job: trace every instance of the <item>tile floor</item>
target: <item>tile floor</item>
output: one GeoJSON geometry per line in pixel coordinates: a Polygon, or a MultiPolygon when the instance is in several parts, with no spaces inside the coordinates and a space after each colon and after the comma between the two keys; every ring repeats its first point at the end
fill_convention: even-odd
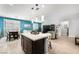
{"type": "MultiPolygon", "coordinates": [[[[75,41],[74,38],[65,37],[61,37],[56,40],[51,40],[52,45],[52,49],[48,49],[48,53],[51,54],[79,54],[79,45],[75,45],[75,41]]],[[[4,40],[5,41],[1,40],[0,41],[0,54],[24,54],[24,53],[21,46],[21,40],[19,39],[20,40],[10,41],[12,42],[7,42],[4,40]]],[[[3,38],[1,39],[6,39],[4,38],[3,38]]]]}
{"type": "Polygon", "coordinates": [[[23,50],[22,52],[21,44],[21,40],[20,39],[18,40],[13,41],[9,42],[6,42],[5,39],[7,38],[3,38],[0,40],[0,54],[24,54],[23,50]],[[3,39],[5,40],[3,41],[2,39],[3,39]]]}
{"type": "Polygon", "coordinates": [[[65,37],[61,37],[56,40],[51,40],[52,49],[48,49],[49,52],[47,53],[52,54],[79,54],[79,45],[75,45],[75,39],[73,38],[65,37]]]}

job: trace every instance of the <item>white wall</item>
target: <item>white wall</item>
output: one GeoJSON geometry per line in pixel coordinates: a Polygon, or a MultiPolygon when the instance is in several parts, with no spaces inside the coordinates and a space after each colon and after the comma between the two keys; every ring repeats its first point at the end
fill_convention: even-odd
{"type": "Polygon", "coordinates": [[[50,14],[48,14],[45,20],[46,20],[45,25],[46,23],[49,24],[47,23],[52,24],[61,24],[59,23],[63,20],[68,20],[69,22],[69,36],[72,37],[77,36],[75,35],[79,34],[79,16],[78,18],[79,14],[79,5],[59,5],[59,7],[57,6],[56,10],[53,11],[53,8],[50,14]]]}
{"type": "MultiPolygon", "coordinates": [[[[70,19],[69,30],[70,28],[69,32],[69,36],[72,37],[79,35],[79,17],[72,17],[71,21],[70,19]]],[[[74,14],[74,16],[75,16],[75,15],[74,14]]]]}

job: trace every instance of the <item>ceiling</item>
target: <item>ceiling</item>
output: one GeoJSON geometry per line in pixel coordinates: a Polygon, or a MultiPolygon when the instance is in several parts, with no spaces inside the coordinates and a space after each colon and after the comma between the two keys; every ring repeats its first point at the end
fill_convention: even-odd
{"type": "MultiPolygon", "coordinates": [[[[15,18],[13,17],[18,18],[27,19],[31,19],[37,17],[41,17],[43,15],[48,16],[52,16],[52,17],[61,15],[64,17],[64,15],[70,15],[71,14],[72,15],[74,13],[78,13],[79,11],[78,12],[79,8],[79,5],[70,5],[66,4],[68,5],[64,4],[65,5],[61,4],[40,4],[37,6],[41,9],[37,10],[33,10],[30,8],[35,7],[35,4],[12,4],[14,5],[7,4],[3,4],[1,5],[0,6],[0,16],[12,17],[15,18]],[[43,6],[43,7],[42,8],[42,6],[43,6]],[[76,12],[73,12],[74,11],[76,12]]],[[[50,17],[50,18],[51,18],[51,17],[50,17]]]]}

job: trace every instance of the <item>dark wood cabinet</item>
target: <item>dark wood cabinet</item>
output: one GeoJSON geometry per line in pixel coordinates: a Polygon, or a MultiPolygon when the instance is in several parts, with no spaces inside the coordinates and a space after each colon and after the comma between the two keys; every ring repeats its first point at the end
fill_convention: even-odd
{"type": "Polygon", "coordinates": [[[22,35],[21,36],[21,43],[23,51],[27,54],[42,54],[46,52],[44,51],[45,49],[44,50],[45,44],[45,39],[47,38],[43,38],[41,39],[36,41],[32,41],[32,40],[22,35]]]}
{"type": "Polygon", "coordinates": [[[35,41],[33,42],[32,40],[32,53],[36,53],[39,54],[37,53],[42,54],[44,53],[44,40],[46,39],[40,39],[42,40],[35,41]]]}

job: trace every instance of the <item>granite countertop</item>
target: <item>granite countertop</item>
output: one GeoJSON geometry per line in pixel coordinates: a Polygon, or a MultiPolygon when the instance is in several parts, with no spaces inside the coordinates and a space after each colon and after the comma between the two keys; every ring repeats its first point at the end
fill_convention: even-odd
{"type": "Polygon", "coordinates": [[[46,38],[52,35],[49,33],[40,33],[36,35],[29,33],[31,32],[25,33],[27,32],[20,34],[23,35],[28,38],[32,40],[33,41],[39,40],[43,38],[46,38]]]}

